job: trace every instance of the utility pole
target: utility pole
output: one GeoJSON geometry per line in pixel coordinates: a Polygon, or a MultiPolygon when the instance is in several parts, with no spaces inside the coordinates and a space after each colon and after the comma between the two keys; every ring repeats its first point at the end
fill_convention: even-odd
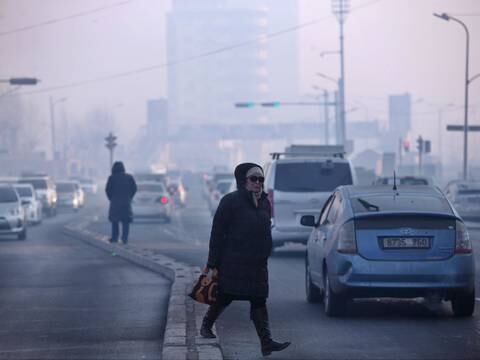
{"type": "Polygon", "coordinates": [[[49,99],[50,103],[50,115],[51,135],[51,143],[52,159],[56,161],[57,156],[56,151],[56,132],[55,119],[54,104],[52,96],[51,95],[49,99]]]}
{"type": "Polygon", "coordinates": [[[342,145],[346,145],[346,119],[345,102],[346,104],[345,95],[345,81],[344,46],[344,25],[347,16],[349,12],[350,4],[350,0],[332,0],[332,11],[336,16],[339,23],[340,29],[340,68],[339,91],[339,97],[340,123],[339,127],[340,135],[340,140],[342,145]]]}
{"type": "Polygon", "coordinates": [[[325,133],[325,144],[329,146],[329,140],[330,136],[329,131],[330,127],[329,110],[328,106],[327,105],[329,102],[329,95],[327,90],[323,90],[324,98],[324,106],[323,104],[324,109],[324,113],[325,133]]]}
{"type": "Polygon", "coordinates": [[[117,145],[116,141],[117,137],[112,134],[114,133],[110,132],[106,138],[105,137],[106,143],[105,145],[109,151],[110,155],[110,169],[112,169],[113,165],[114,154],[114,150],[117,145]]]}

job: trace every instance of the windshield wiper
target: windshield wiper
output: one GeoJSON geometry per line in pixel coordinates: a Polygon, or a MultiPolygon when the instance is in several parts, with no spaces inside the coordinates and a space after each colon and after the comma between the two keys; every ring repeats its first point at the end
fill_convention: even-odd
{"type": "Polygon", "coordinates": [[[365,200],[361,198],[357,198],[357,201],[365,208],[369,211],[371,210],[375,211],[379,211],[379,206],[372,204],[365,200]]]}

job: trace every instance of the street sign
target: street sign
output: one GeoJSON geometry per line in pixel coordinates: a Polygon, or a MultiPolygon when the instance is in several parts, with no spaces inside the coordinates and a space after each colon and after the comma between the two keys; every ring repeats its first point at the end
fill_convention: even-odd
{"type": "MultiPolygon", "coordinates": [[[[446,129],[448,130],[446,131],[464,131],[464,126],[462,125],[447,125],[446,129]]],[[[480,126],[478,125],[469,125],[468,127],[468,131],[480,131],[480,126]]]]}

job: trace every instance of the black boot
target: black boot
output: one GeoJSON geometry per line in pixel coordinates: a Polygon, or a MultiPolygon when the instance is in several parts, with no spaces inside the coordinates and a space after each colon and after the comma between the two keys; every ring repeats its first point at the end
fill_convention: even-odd
{"type": "Polygon", "coordinates": [[[213,324],[226,307],[226,306],[218,304],[212,304],[214,305],[210,305],[208,310],[203,319],[202,324],[200,331],[200,335],[205,338],[216,338],[215,334],[212,331],[213,324]]]}
{"type": "Polygon", "coordinates": [[[264,308],[251,309],[251,319],[254,323],[257,333],[260,339],[262,355],[267,356],[276,351],[282,351],[290,345],[290,342],[285,342],[281,343],[277,342],[272,339],[270,330],[269,326],[269,322],[267,308],[263,307],[264,308]]]}

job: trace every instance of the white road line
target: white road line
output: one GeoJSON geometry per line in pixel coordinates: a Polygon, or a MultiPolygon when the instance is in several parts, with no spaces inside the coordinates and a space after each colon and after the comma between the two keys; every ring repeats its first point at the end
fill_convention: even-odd
{"type": "Polygon", "coordinates": [[[23,349],[5,350],[0,350],[0,354],[12,353],[33,352],[47,351],[52,352],[50,351],[66,350],[70,350],[81,349],[86,348],[91,346],[91,344],[88,344],[84,345],[74,346],[62,347],[58,347],[38,348],[23,349]]]}

